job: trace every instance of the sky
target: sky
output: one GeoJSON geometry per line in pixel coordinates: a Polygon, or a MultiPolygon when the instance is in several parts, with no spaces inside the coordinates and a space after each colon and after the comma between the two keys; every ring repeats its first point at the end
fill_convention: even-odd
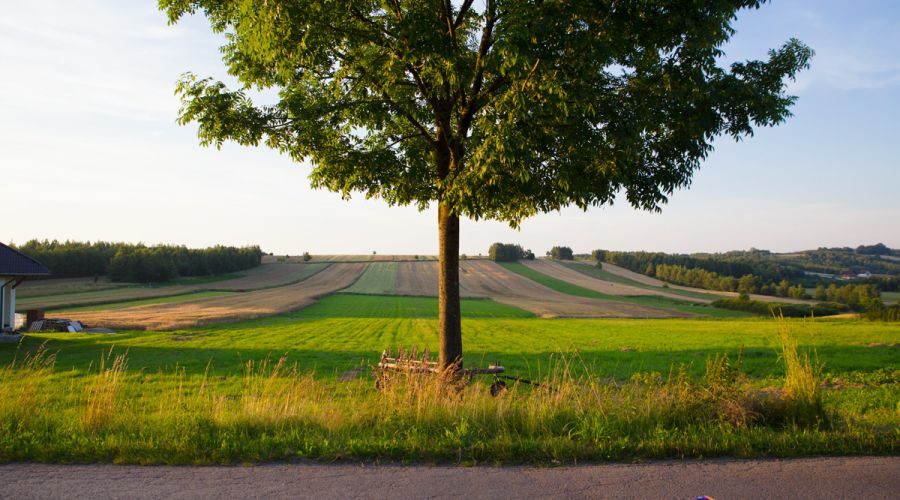
{"type": "MultiPolygon", "coordinates": [[[[379,200],[342,200],[338,194],[309,188],[309,165],[296,163],[272,150],[227,144],[220,150],[198,146],[195,125],[180,126],[175,123],[179,103],[173,92],[176,80],[185,70],[231,83],[217,51],[222,42],[199,16],[170,27],[153,0],[0,1],[0,186],[6,206],[0,225],[0,241],[21,243],[34,238],[185,244],[194,247],[257,244],[271,253],[330,253],[431,254],[437,253],[437,211],[390,206],[379,200]]],[[[776,0],[757,10],[740,12],[734,26],[738,32],[725,49],[730,60],[765,59],[767,52],[795,36],[817,51],[811,66],[789,88],[799,99],[788,122],[737,143],[727,137],[718,140],[688,189],[677,191],[660,213],[637,212],[622,200],[613,206],[583,211],[573,208],[529,218],[518,231],[496,221],[462,221],[461,252],[476,256],[496,241],[519,243],[540,255],[554,245],[568,245],[578,253],[594,249],[711,252],[756,248],[780,251],[880,243],[900,249],[900,2],[893,0],[776,0]]]]}

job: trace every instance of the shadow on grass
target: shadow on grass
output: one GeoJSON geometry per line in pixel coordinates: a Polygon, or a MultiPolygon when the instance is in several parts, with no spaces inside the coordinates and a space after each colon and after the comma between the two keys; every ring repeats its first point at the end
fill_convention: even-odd
{"type": "MultiPolygon", "coordinates": [[[[115,353],[127,353],[129,372],[153,373],[181,367],[188,373],[202,373],[208,369],[211,375],[239,374],[245,362],[252,360],[275,359],[285,356],[289,364],[296,364],[301,372],[313,372],[316,377],[331,378],[351,369],[377,363],[382,349],[412,346],[385,345],[369,349],[364,347],[347,350],[335,348],[314,348],[309,346],[259,347],[224,347],[203,345],[205,341],[227,339],[228,332],[218,332],[214,331],[133,332],[111,335],[58,335],[43,337],[26,335],[19,345],[12,344],[0,345],[0,365],[8,365],[15,357],[19,359],[43,345],[51,353],[56,355],[55,371],[86,370],[111,350],[115,353]],[[148,342],[164,345],[141,345],[148,342]]],[[[664,376],[674,367],[685,366],[689,375],[699,378],[704,373],[706,359],[725,352],[734,359],[741,348],[724,348],[661,350],[636,350],[623,346],[617,349],[599,349],[565,353],[547,351],[513,352],[498,350],[469,350],[465,360],[468,367],[484,366],[498,362],[507,368],[507,374],[538,379],[561,364],[568,365],[574,376],[586,375],[625,381],[635,373],[656,371],[664,376]]],[[[892,347],[843,346],[800,347],[813,352],[824,365],[825,373],[835,375],[850,372],[873,372],[885,367],[900,365],[900,350],[892,347]]],[[[784,370],[775,347],[749,346],[743,349],[743,372],[754,378],[781,377],[784,370]]],[[[436,342],[432,345],[417,347],[437,350],[436,342]]]]}

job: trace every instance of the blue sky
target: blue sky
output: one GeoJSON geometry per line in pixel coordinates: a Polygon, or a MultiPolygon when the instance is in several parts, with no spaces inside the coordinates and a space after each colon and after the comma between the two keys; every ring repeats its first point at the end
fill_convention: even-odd
{"type": "MultiPolygon", "coordinates": [[[[0,185],[13,214],[0,225],[0,241],[21,243],[31,238],[183,243],[192,246],[257,244],[275,253],[436,253],[436,213],[360,199],[344,202],[337,194],[309,189],[308,168],[269,150],[226,145],[221,151],[198,147],[194,126],[177,127],[174,82],[184,70],[228,80],[217,51],[220,41],[198,17],[170,27],[153,2],[120,0],[23,2],[0,0],[0,185]]],[[[569,209],[529,219],[518,232],[498,222],[463,223],[461,250],[474,256],[496,241],[518,242],[540,254],[557,243],[585,252],[595,248],[684,252],[761,248],[780,251],[881,242],[900,249],[900,130],[900,3],[895,0],[822,1],[782,0],[739,14],[737,33],[727,49],[729,59],[764,58],[767,51],[796,36],[817,51],[811,67],[791,87],[799,99],[789,122],[738,143],[722,138],[687,190],[678,191],[660,214],[637,212],[624,203],[585,212],[569,209]]]]}

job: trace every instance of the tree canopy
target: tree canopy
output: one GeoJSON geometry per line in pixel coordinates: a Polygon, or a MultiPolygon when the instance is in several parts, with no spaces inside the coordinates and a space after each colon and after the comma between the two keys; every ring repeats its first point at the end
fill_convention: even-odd
{"type": "Polygon", "coordinates": [[[201,143],[219,146],[228,139],[244,145],[266,144],[298,161],[312,162],[311,184],[349,196],[356,193],[422,209],[437,203],[439,240],[440,366],[462,363],[459,293],[459,217],[498,219],[517,227],[526,217],[572,205],[584,208],[611,203],[622,190],[633,207],[657,211],[676,189],[686,186],[716,137],[725,134],[738,138],[752,134],[754,126],[776,125],[787,117],[794,98],[786,94],[786,81],[807,65],[812,51],[795,39],[768,53],[768,60],[739,62],[721,68],[722,47],[734,32],[731,24],[740,8],[759,8],[763,0],[485,0],[478,5],[472,0],[159,0],[173,24],[186,14],[204,13],[214,31],[224,35],[223,60],[242,88],[230,89],[220,82],[186,73],[175,88],[183,102],[179,122],[198,122],[201,143]],[[253,87],[278,89],[277,103],[254,104],[246,92],[253,87]]]}
{"type": "Polygon", "coordinates": [[[785,94],[785,80],[807,65],[812,51],[793,38],[763,61],[737,62],[724,69],[717,64],[739,8],[759,8],[760,0],[711,0],[700,2],[673,0],[516,1],[489,0],[478,10],[472,0],[299,1],[159,0],[172,22],[200,10],[207,16],[214,31],[224,34],[223,61],[245,88],[229,89],[219,82],[186,74],[176,87],[184,102],[180,117],[183,123],[197,121],[202,143],[219,145],[229,139],[248,146],[264,143],[297,159],[313,162],[312,183],[347,195],[357,192],[395,204],[415,204],[423,208],[438,200],[458,215],[498,219],[516,225],[529,216],[573,204],[583,208],[612,202],[621,189],[636,208],[658,210],[675,189],[686,186],[717,135],[750,136],[754,125],[772,125],[783,121],[794,98],[785,94]],[[249,87],[277,88],[280,100],[272,105],[256,105],[245,94],[249,87]],[[435,154],[449,156],[449,162],[434,161],[435,154]]]}

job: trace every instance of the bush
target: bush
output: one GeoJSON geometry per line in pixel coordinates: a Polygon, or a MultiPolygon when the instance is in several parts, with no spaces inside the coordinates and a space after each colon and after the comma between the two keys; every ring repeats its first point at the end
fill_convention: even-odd
{"type": "Polygon", "coordinates": [[[896,322],[900,321],[900,304],[896,304],[886,307],[880,299],[875,299],[870,302],[865,314],[866,318],[872,321],[896,322]]]}
{"type": "Polygon", "coordinates": [[[311,255],[307,252],[304,252],[303,255],[303,260],[306,262],[310,261],[312,259],[311,255]]]}

